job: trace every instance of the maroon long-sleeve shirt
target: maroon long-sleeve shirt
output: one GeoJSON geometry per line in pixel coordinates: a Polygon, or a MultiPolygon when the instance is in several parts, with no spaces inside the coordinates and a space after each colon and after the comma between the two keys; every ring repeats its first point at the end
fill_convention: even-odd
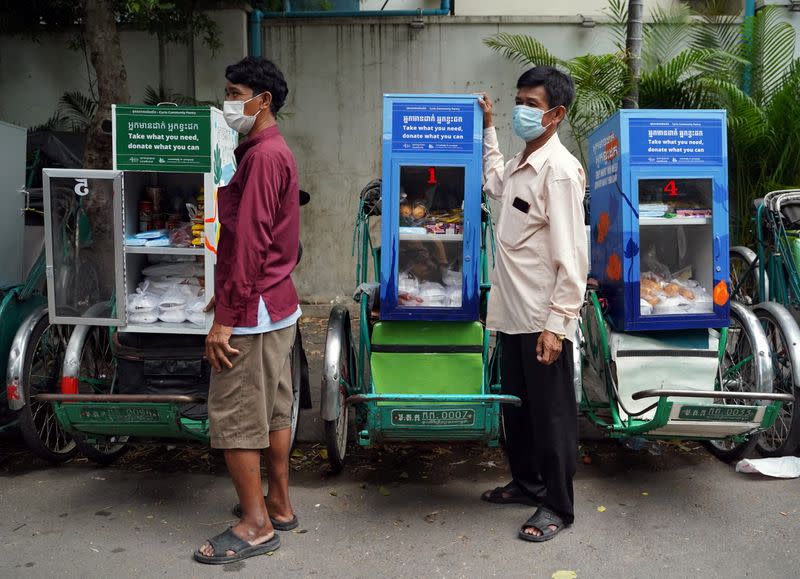
{"type": "Polygon", "coordinates": [[[277,126],[273,126],[244,141],[235,151],[237,169],[230,183],[218,189],[218,208],[221,227],[215,275],[215,321],[225,326],[236,327],[251,327],[257,325],[259,300],[263,297],[272,322],[277,322],[295,313],[298,306],[298,297],[291,276],[297,261],[299,242],[299,190],[295,160],[277,126]]]}

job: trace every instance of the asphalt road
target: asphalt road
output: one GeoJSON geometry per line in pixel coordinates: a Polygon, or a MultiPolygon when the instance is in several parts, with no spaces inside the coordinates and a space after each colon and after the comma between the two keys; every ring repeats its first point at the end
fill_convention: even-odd
{"type": "MultiPolygon", "coordinates": [[[[800,480],[781,481],[739,474],[695,445],[660,444],[634,452],[612,442],[584,441],[585,462],[581,462],[575,482],[577,523],[547,544],[529,544],[516,539],[518,528],[533,511],[524,507],[491,505],[478,500],[479,492],[506,482],[507,470],[501,451],[476,447],[403,446],[363,451],[352,446],[345,472],[332,477],[320,452],[321,427],[316,408],[303,412],[299,439],[303,442],[293,458],[292,494],[301,525],[297,532],[282,533],[282,548],[271,557],[263,556],[220,569],[194,563],[191,553],[206,539],[234,522],[228,510],[237,501],[220,456],[200,446],[138,446],[113,467],[99,468],[81,458],[56,468],[34,459],[16,439],[0,439],[0,577],[210,577],[228,573],[243,577],[419,577],[654,578],[800,577],[800,480]]],[[[324,341],[324,318],[304,321],[303,335],[311,363],[314,405],[319,401],[319,370],[324,341]]],[[[594,438],[584,427],[584,440],[594,438]]]]}
{"type": "Polygon", "coordinates": [[[586,448],[592,464],[581,464],[576,480],[577,524],[547,544],[529,544],[516,539],[517,528],[531,513],[529,508],[491,505],[477,500],[480,491],[505,482],[506,468],[500,452],[472,447],[406,447],[354,452],[345,473],[331,477],[318,449],[305,444],[293,460],[293,501],[301,523],[299,532],[284,533],[280,551],[220,569],[200,566],[190,558],[195,547],[233,521],[228,511],[236,498],[219,457],[200,447],[137,448],[114,467],[100,468],[82,460],[54,468],[29,457],[18,443],[0,442],[0,535],[3,539],[0,577],[206,577],[228,572],[244,577],[276,575],[283,577],[552,577],[559,571],[572,571],[579,578],[676,577],[797,577],[800,566],[800,480],[778,481],[737,473],[696,447],[665,445],[635,453],[612,443],[592,443],[586,448]]]}

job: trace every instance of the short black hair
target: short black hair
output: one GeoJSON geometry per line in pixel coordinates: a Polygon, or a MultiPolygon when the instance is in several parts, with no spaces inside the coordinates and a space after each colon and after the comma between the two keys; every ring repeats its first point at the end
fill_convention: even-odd
{"type": "Polygon", "coordinates": [[[517,89],[543,86],[547,94],[549,108],[553,108],[559,106],[569,107],[573,100],[575,94],[574,83],[569,75],[553,67],[547,66],[538,66],[525,71],[519,78],[517,82],[517,89]]]}
{"type": "Polygon", "coordinates": [[[237,63],[228,66],[225,71],[225,78],[233,84],[240,84],[252,88],[254,97],[266,91],[271,92],[272,98],[270,109],[273,115],[277,113],[284,104],[288,92],[288,86],[281,71],[272,61],[262,57],[247,56],[237,63]]]}

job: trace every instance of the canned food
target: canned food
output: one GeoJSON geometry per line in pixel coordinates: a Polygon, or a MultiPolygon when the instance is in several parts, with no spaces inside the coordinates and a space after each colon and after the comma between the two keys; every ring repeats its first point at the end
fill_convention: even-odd
{"type": "Polygon", "coordinates": [[[150,231],[151,227],[151,223],[153,216],[153,202],[144,200],[139,202],[139,228],[140,232],[150,231]]]}
{"type": "Polygon", "coordinates": [[[145,191],[148,199],[152,204],[154,212],[160,212],[161,208],[161,202],[163,190],[159,187],[147,187],[145,191]]]}

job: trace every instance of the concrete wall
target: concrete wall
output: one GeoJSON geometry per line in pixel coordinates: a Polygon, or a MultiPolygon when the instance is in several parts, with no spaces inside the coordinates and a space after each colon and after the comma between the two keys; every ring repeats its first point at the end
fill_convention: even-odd
{"type": "Polygon", "coordinates": [[[281,127],[298,161],[301,187],[312,193],[312,202],[302,209],[305,254],[295,279],[303,299],[320,303],[351,296],[354,286],[354,262],[351,256],[352,230],[360,190],[372,179],[380,176],[380,153],[382,94],[392,92],[429,92],[470,93],[486,90],[496,100],[497,122],[502,149],[508,154],[521,144],[510,132],[510,119],[516,80],[524,67],[510,62],[483,46],[483,39],[500,31],[531,34],[549,46],[556,55],[566,58],[589,52],[605,52],[613,49],[605,27],[583,28],[577,22],[542,24],[532,19],[447,17],[427,19],[423,30],[409,28],[410,19],[384,19],[284,20],[267,22],[264,29],[264,53],[281,67],[291,88],[281,127]]]}

